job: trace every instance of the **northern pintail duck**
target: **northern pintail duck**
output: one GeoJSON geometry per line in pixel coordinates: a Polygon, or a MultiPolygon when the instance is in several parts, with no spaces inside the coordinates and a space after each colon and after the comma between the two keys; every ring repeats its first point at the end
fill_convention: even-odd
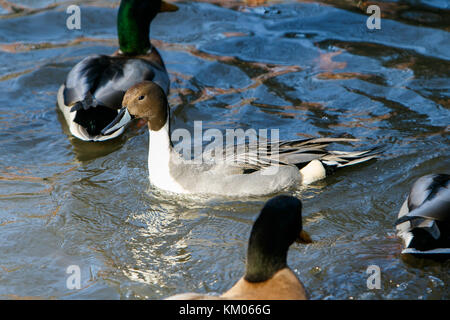
{"type": "MultiPolygon", "coordinates": [[[[190,194],[212,194],[236,197],[245,196],[257,196],[273,194],[303,184],[308,184],[323,178],[335,168],[343,167],[367,161],[377,156],[378,148],[362,151],[349,152],[339,151],[328,151],[324,148],[332,142],[355,141],[355,139],[337,138],[324,138],[284,141],[267,143],[263,149],[268,152],[263,158],[246,151],[242,148],[237,147],[237,152],[230,157],[225,155],[219,159],[200,163],[189,159],[183,159],[178,152],[174,150],[170,136],[169,125],[170,121],[169,110],[166,94],[160,86],[149,80],[131,87],[126,93],[123,102],[124,107],[114,121],[101,132],[111,135],[134,117],[142,118],[148,122],[149,134],[149,148],[148,161],[150,182],[156,187],[170,192],[190,194]]],[[[255,150],[251,147],[246,150],[255,150]]]]}
{"type": "Polygon", "coordinates": [[[430,256],[443,256],[450,257],[450,175],[446,174],[430,174],[420,178],[414,183],[408,196],[401,208],[396,223],[396,228],[398,236],[403,240],[405,248],[402,252],[404,254],[410,254],[423,257],[430,256]]]}
{"type": "Polygon", "coordinates": [[[206,295],[191,293],[179,294],[166,299],[173,300],[230,299],[235,300],[305,300],[309,298],[303,285],[292,270],[287,266],[287,256],[289,247],[295,242],[307,244],[312,242],[310,236],[302,229],[302,205],[300,200],[292,196],[280,195],[269,200],[265,205],[253,225],[248,244],[245,275],[230,289],[220,296],[206,295]]]}
{"type": "Polygon", "coordinates": [[[117,26],[120,49],[111,55],[92,55],[85,58],[76,65],[69,73],[64,84],[60,88],[58,92],[58,105],[68,124],[70,132],[77,138],[87,141],[102,141],[117,137],[124,131],[125,127],[109,135],[102,135],[101,131],[117,116],[126,90],[132,86],[145,80],[151,80],[159,84],[167,94],[169,90],[170,82],[165,66],[157,49],[151,45],[149,38],[150,24],[159,11],[175,11],[177,7],[159,0],[146,1],[140,0],[122,0],[120,6],[117,19],[117,26]]]}

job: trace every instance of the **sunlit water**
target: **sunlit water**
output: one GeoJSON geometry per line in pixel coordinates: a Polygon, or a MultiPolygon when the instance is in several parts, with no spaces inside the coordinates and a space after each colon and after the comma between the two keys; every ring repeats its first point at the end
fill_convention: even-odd
{"type": "MultiPolygon", "coordinates": [[[[393,225],[398,211],[413,181],[422,175],[434,172],[449,172],[449,146],[450,44],[447,1],[423,1],[416,7],[387,2],[381,30],[367,30],[365,11],[347,7],[347,2],[302,3],[277,1],[250,7],[232,0],[224,7],[211,3],[184,2],[177,13],[159,15],[152,24],[151,35],[154,44],[160,51],[171,76],[172,127],[193,130],[193,121],[202,119],[204,128],[280,129],[280,137],[286,139],[317,136],[338,136],[363,138],[354,146],[361,148],[382,144],[387,145],[382,159],[347,169],[296,193],[304,202],[304,227],[313,236],[314,244],[307,246],[292,245],[288,262],[308,289],[313,299],[449,299],[449,262],[443,263],[400,259],[401,242],[396,238],[393,225]],[[368,290],[366,269],[370,264],[381,267],[381,290],[368,290]]],[[[117,47],[115,23],[118,2],[96,1],[82,5],[82,29],[71,31],[66,28],[67,4],[44,0],[19,2],[35,9],[12,14],[1,8],[0,24],[0,298],[116,299],[121,298],[157,299],[186,291],[223,292],[243,274],[247,241],[252,223],[267,198],[247,199],[189,198],[170,196],[151,188],[147,176],[147,130],[137,122],[121,139],[104,143],[85,143],[71,137],[56,107],[56,92],[69,70],[86,55],[113,52],[117,47]],[[77,264],[81,270],[81,290],[68,290],[66,268],[77,264]]]]}

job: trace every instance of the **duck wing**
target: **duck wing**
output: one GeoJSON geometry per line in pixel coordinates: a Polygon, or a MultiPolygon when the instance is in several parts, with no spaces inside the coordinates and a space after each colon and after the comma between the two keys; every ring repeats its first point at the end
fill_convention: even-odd
{"type": "Polygon", "coordinates": [[[120,109],[123,97],[127,89],[135,84],[146,80],[150,80],[156,82],[166,91],[168,91],[169,85],[169,79],[166,71],[164,67],[143,59],[122,57],[115,57],[103,55],[93,55],[85,58],[76,65],[68,74],[65,85],[64,96],[64,104],[72,107],[71,111],[76,111],[82,109],[86,110],[92,107],[103,106],[113,109],[120,109]]]}
{"type": "Polygon", "coordinates": [[[433,220],[450,223],[450,175],[444,174],[432,174],[419,178],[414,184],[406,202],[407,210],[400,213],[396,225],[419,218],[423,218],[433,220]]]}
{"type": "Polygon", "coordinates": [[[362,151],[334,151],[325,149],[330,143],[339,142],[350,142],[359,141],[358,139],[340,138],[311,138],[306,139],[270,142],[264,140],[257,142],[251,142],[236,146],[227,147],[224,151],[224,160],[230,164],[236,164],[246,169],[252,169],[256,170],[273,165],[294,165],[301,169],[314,160],[320,160],[324,166],[331,168],[348,166],[367,161],[376,157],[380,152],[382,148],[377,147],[362,151]]]}

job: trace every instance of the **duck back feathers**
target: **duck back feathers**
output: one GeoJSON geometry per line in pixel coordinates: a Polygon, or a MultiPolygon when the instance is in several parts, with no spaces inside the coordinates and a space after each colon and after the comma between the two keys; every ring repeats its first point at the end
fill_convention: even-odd
{"type": "Polygon", "coordinates": [[[399,237],[403,239],[405,246],[403,253],[419,254],[436,254],[450,256],[450,175],[446,174],[431,174],[419,178],[413,185],[411,190],[400,211],[396,224],[397,233],[399,237]]]}
{"type": "Polygon", "coordinates": [[[143,58],[133,58],[118,56],[94,55],[85,58],[76,65],[69,73],[66,80],[63,93],[64,105],[71,108],[70,112],[77,112],[74,121],[85,128],[91,136],[99,135],[102,129],[114,119],[117,115],[117,110],[121,108],[123,97],[127,89],[133,85],[146,80],[151,80],[161,86],[166,93],[169,91],[170,82],[165,66],[143,58]]]}

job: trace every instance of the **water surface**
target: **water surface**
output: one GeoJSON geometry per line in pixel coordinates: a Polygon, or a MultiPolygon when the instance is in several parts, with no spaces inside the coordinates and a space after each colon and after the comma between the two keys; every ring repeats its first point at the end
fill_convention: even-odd
{"type": "MultiPolygon", "coordinates": [[[[178,2],[180,9],[177,13],[160,14],[152,24],[151,35],[154,45],[160,50],[171,77],[172,127],[193,130],[193,121],[202,120],[204,128],[280,129],[281,139],[324,136],[360,137],[362,141],[353,145],[359,149],[383,143],[387,147],[381,159],[343,171],[294,193],[303,199],[305,229],[313,236],[314,245],[291,247],[288,263],[307,287],[313,299],[450,299],[448,264],[400,258],[401,242],[395,236],[393,223],[413,181],[424,174],[449,171],[449,149],[450,43],[447,1],[418,1],[382,3],[382,30],[367,30],[364,8],[349,5],[347,1],[254,1],[255,7],[240,1],[178,2]],[[366,289],[368,265],[379,265],[382,273],[382,287],[379,291],[366,289]]],[[[68,30],[65,23],[67,3],[43,0],[14,2],[27,7],[11,12],[5,5],[0,14],[0,298],[113,299],[157,299],[185,291],[221,292],[227,289],[244,273],[246,243],[253,221],[267,198],[235,199],[174,197],[161,193],[150,186],[147,177],[147,129],[137,122],[122,138],[99,144],[85,143],[72,137],[56,108],[56,92],[71,68],[87,54],[113,53],[117,47],[115,20],[118,2],[104,0],[82,2],[82,30],[68,30]],[[81,290],[68,290],[66,267],[77,264],[82,272],[81,290]]]]}

